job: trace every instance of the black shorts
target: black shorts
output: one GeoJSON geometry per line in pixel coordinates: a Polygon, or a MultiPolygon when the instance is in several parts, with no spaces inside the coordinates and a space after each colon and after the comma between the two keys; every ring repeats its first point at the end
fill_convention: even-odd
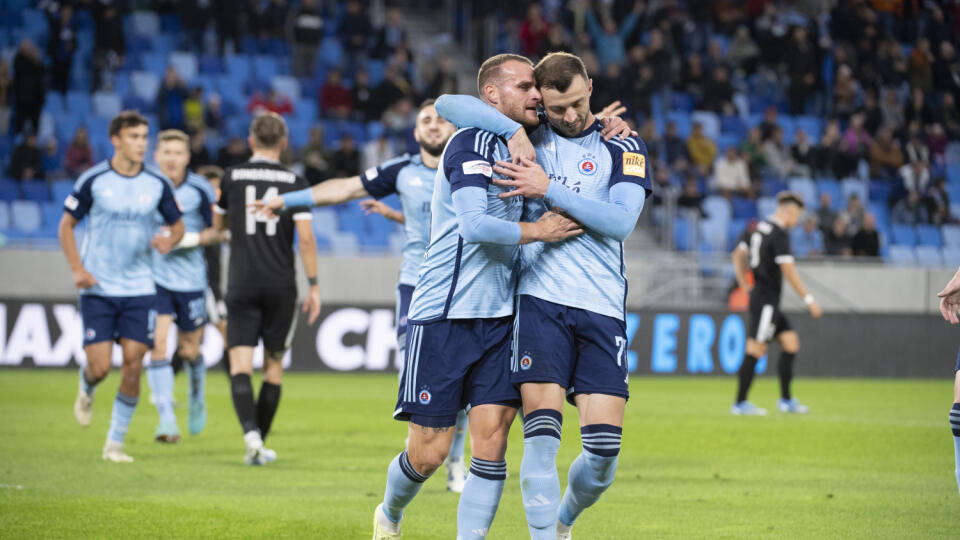
{"type": "Polygon", "coordinates": [[[749,326],[747,330],[747,336],[761,343],[767,343],[783,332],[791,330],[792,328],[787,318],[780,309],[778,304],[755,301],[751,299],[750,306],[750,319],[749,326]]]}
{"type": "Polygon", "coordinates": [[[247,346],[256,347],[261,337],[266,350],[274,352],[284,351],[289,348],[296,322],[298,310],[297,292],[296,288],[233,288],[229,289],[226,296],[227,314],[227,342],[229,348],[237,346],[247,346]]]}

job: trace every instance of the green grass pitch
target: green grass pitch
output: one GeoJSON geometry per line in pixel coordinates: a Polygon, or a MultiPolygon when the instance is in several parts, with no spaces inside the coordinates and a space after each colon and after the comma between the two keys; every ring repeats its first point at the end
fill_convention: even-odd
{"type": "MultiPolygon", "coordinates": [[[[119,376],[116,370],[98,390],[92,427],[83,430],[72,417],[76,372],[0,370],[0,538],[275,538],[369,539],[374,508],[383,495],[387,463],[403,446],[405,425],[390,419],[396,393],[394,375],[290,374],[285,380],[282,403],[268,444],[280,454],[276,464],[254,469],[242,464],[243,442],[230,401],[226,377],[218,367],[209,373],[209,425],[204,433],[171,447],[151,441],[157,413],[143,396],[127,438],[127,450],[137,461],[132,464],[104,463],[99,457],[119,376]]],[[[573,529],[577,539],[698,538],[956,538],[960,533],[960,503],[953,471],[953,449],[947,421],[952,392],[951,381],[846,380],[797,380],[796,391],[813,410],[809,416],[732,417],[728,411],[735,384],[732,378],[633,378],[617,481],[596,506],[587,510],[573,529]]],[[[457,496],[446,492],[443,469],[426,484],[405,514],[405,539],[454,539],[457,496]]],[[[489,539],[527,538],[518,482],[522,448],[521,434],[515,423],[507,459],[510,476],[489,539]]],[[[579,445],[575,410],[567,408],[559,464],[562,485],[579,445]]],[[[775,409],[776,381],[765,376],[755,383],[753,402],[775,409]]],[[[178,378],[177,398],[184,404],[186,380],[178,378]]],[[[177,408],[181,427],[185,430],[186,406],[177,408]]]]}

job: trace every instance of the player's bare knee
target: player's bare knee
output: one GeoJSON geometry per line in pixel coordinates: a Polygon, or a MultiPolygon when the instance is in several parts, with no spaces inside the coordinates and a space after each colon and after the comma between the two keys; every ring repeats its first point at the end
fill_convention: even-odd
{"type": "Polygon", "coordinates": [[[449,451],[449,441],[442,437],[435,437],[428,439],[423,439],[415,443],[412,440],[407,451],[407,456],[412,466],[421,474],[425,476],[430,476],[441,466],[446,458],[449,451]]]}
{"type": "Polygon", "coordinates": [[[192,341],[186,340],[178,345],[178,354],[183,358],[191,361],[195,359],[199,356],[199,349],[198,345],[192,341]]]}
{"type": "Polygon", "coordinates": [[[107,377],[110,367],[109,363],[105,364],[88,363],[85,369],[85,374],[89,381],[95,383],[99,383],[107,377]]]}
{"type": "Polygon", "coordinates": [[[150,351],[151,355],[151,362],[162,362],[166,361],[167,357],[167,351],[165,346],[163,347],[155,347],[150,351]]]}

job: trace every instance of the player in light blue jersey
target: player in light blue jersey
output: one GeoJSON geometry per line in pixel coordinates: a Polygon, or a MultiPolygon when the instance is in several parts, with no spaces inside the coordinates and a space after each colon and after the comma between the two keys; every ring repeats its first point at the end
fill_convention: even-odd
{"type": "Polygon", "coordinates": [[[183,213],[185,232],[183,238],[169,254],[153,253],[153,274],[157,289],[155,342],[147,369],[147,379],[159,417],[155,438],[158,442],[171,443],[179,442],[180,436],[173,407],[174,371],[166,350],[169,328],[175,319],[178,328],[177,345],[174,355],[187,369],[189,376],[189,432],[195,435],[203,430],[207,416],[204,393],[206,366],[200,354],[200,345],[207,320],[206,305],[207,268],[202,245],[219,243],[223,238],[212,227],[212,205],[216,200],[214,189],[206,178],[188,171],[187,167],[190,157],[188,134],[178,130],[166,130],[158,134],[154,158],[163,173],[173,181],[177,201],[183,213]]]}
{"type": "MultiPolygon", "coordinates": [[[[513,189],[501,197],[526,196],[525,219],[532,219],[558,206],[584,226],[586,234],[557,244],[538,244],[524,251],[524,263],[518,286],[511,382],[520,386],[524,413],[524,455],[519,476],[531,539],[570,538],[573,522],[613,481],[619,452],[625,403],[628,396],[625,321],[626,283],[622,242],[633,229],[651,185],[646,145],[637,137],[603,139],[601,124],[589,110],[591,83],[581,59],[566,53],[552,53],[539,62],[534,71],[542,95],[546,121],[530,135],[538,156],[536,163],[522,158],[519,163],[498,162],[494,171],[510,178],[493,182],[513,189]],[[564,396],[578,407],[583,451],[571,466],[567,490],[562,499],[555,462],[560,440],[564,396]]],[[[442,96],[437,109],[453,123],[512,133],[516,126],[472,98],[442,96]]]]}
{"type": "MultiPolygon", "coordinates": [[[[407,314],[419,270],[430,236],[430,207],[440,155],[456,128],[437,115],[432,98],[420,104],[413,136],[420,146],[420,154],[413,156],[406,155],[387,161],[356,176],[328,180],[308,189],[291,192],[268,201],[255,201],[252,207],[269,216],[277,216],[284,208],[296,206],[324,206],[344,203],[351,200],[371,196],[375,198],[359,202],[368,213],[376,213],[403,224],[406,236],[398,282],[395,326],[397,333],[399,358],[403,358],[406,340],[407,314]],[[393,193],[399,194],[402,212],[394,210],[379,200],[393,193]]],[[[465,411],[458,414],[454,437],[446,464],[448,490],[457,493],[462,491],[465,480],[465,469],[463,460],[467,421],[465,411]]]]}
{"type": "MultiPolygon", "coordinates": [[[[459,130],[449,141],[441,157],[431,201],[431,235],[409,310],[406,354],[394,418],[409,421],[407,450],[395,457],[389,465],[384,500],[375,510],[373,539],[401,538],[400,524],[404,510],[427,478],[438,468],[448,454],[458,410],[468,408],[472,453],[470,472],[459,500],[457,525],[459,540],[485,538],[497,509],[506,476],[505,450],[508,432],[519,403],[519,395],[509,380],[509,349],[519,245],[535,241],[557,241],[582,233],[575,222],[550,211],[535,223],[521,223],[522,201],[518,198],[499,198],[504,189],[492,184],[494,162],[511,158],[506,139],[480,129],[459,130]]],[[[483,99],[513,120],[536,127],[540,95],[534,85],[532,63],[517,55],[499,55],[484,62],[478,75],[478,90],[483,99]]]]}
{"type": "Polygon", "coordinates": [[[113,342],[118,339],[123,352],[122,378],[114,406],[102,458],[116,462],[129,462],[133,459],[124,452],[123,441],[138,400],[141,369],[144,355],[153,342],[156,291],[152,273],[152,247],[161,253],[168,253],[184,235],[184,225],[171,181],[160,172],[144,165],[143,160],[147,146],[148,124],[145,118],[133,111],[125,111],[110,121],[109,129],[110,139],[115,151],[113,157],[95,165],[80,176],[71,195],[64,202],[64,214],[59,226],[60,243],[72,271],[74,283],[80,291],[79,306],[83,320],[86,367],[80,371],[79,389],[74,409],[77,422],[86,427],[91,421],[94,389],[106,376],[110,368],[113,342]],[[87,229],[79,254],[73,229],[83,218],[87,218],[87,229]],[[158,233],[156,215],[158,211],[169,228],[162,234],[158,233]]]}

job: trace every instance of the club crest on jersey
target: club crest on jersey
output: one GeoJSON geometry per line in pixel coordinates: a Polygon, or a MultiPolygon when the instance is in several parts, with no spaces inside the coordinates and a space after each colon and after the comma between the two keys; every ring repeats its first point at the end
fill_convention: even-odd
{"type": "Polygon", "coordinates": [[[91,340],[95,338],[96,337],[96,333],[95,329],[91,328],[87,328],[85,332],[85,336],[87,340],[91,340]]]}
{"type": "Polygon", "coordinates": [[[595,174],[597,169],[597,165],[595,161],[589,157],[587,157],[578,162],[578,169],[580,173],[587,176],[591,176],[595,174]]]}
{"type": "Polygon", "coordinates": [[[432,395],[428,389],[424,388],[425,389],[421,389],[418,395],[418,400],[420,404],[424,405],[428,405],[432,399],[432,395]]]}
{"type": "Polygon", "coordinates": [[[525,354],[520,360],[519,365],[522,370],[529,370],[532,366],[532,362],[533,362],[532,358],[529,354],[525,354]]]}

